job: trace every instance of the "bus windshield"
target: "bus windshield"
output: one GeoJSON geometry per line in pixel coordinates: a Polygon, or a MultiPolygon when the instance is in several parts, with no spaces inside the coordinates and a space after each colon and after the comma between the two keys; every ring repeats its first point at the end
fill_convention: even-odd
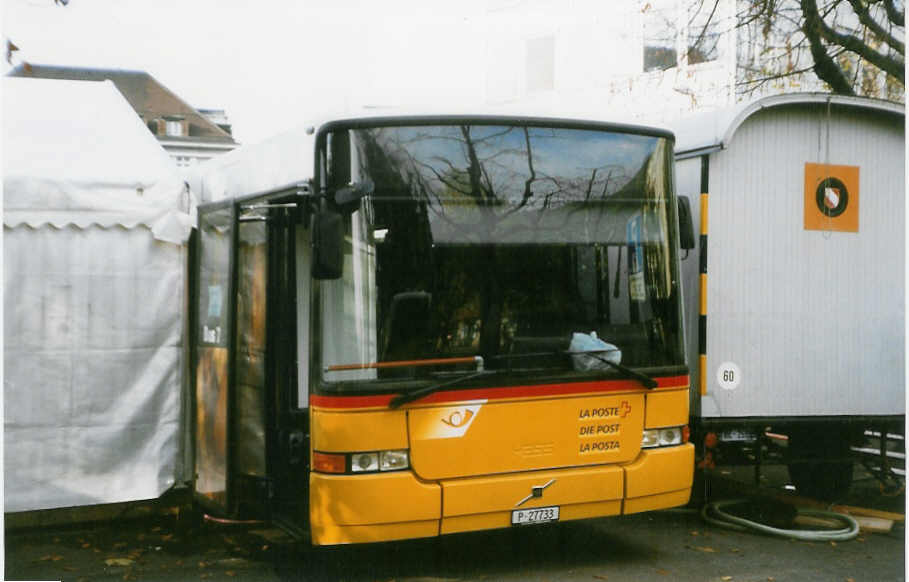
{"type": "MultiPolygon", "coordinates": [[[[341,390],[375,390],[388,383],[437,381],[439,375],[499,370],[494,383],[506,384],[532,372],[561,382],[594,374],[569,355],[578,345],[595,346],[623,366],[641,368],[684,365],[677,267],[677,224],[672,172],[672,141],[665,135],[577,126],[549,127],[482,123],[460,124],[385,126],[343,130],[349,143],[351,179],[372,181],[372,193],[344,208],[346,229],[343,277],[316,283],[322,387],[341,390]]],[[[617,373],[605,366],[595,372],[601,376],[617,373]]]]}

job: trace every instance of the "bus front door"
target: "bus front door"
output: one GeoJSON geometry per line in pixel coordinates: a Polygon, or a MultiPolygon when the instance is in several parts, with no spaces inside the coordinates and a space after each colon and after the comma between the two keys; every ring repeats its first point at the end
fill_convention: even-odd
{"type": "Polygon", "coordinates": [[[305,529],[307,511],[308,439],[308,414],[298,403],[296,275],[295,249],[298,214],[294,205],[267,200],[243,203],[229,203],[199,207],[195,298],[196,329],[194,413],[195,461],[194,498],[207,513],[235,519],[272,519],[301,532],[305,529]]]}

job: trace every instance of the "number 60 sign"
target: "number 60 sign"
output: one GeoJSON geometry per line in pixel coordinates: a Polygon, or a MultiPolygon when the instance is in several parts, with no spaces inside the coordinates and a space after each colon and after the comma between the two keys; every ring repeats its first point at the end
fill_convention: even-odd
{"type": "Polygon", "coordinates": [[[735,363],[729,362],[724,362],[717,368],[716,379],[721,388],[728,390],[733,390],[737,388],[741,380],[741,373],[740,369],[735,363]]]}

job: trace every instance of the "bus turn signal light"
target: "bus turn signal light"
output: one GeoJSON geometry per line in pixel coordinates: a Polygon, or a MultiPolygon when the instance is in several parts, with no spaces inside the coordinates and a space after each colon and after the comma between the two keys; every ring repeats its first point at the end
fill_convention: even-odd
{"type": "Polygon", "coordinates": [[[346,472],[346,456],[343,454],[334,454],[315,452],[313,454],[313,470],[317,472],[330,473],[338,473],[342,474],[346,472]]]}

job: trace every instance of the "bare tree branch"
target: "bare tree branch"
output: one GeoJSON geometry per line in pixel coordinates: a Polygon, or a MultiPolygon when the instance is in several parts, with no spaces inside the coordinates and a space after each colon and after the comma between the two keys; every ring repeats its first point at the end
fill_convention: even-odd
{"type": "Polygon", "coordinates": [[[716,12],[720,0],[714,0],[714,5],[698,37],[694,43],[690,45],[687,52],[687,56],[690,62],[692,52],[695,48],[699,47],[716,12]]]}
{"type": "Polygon", "coordinates": [[[824,30],[827,28],[820,15],[815,0],[800,0],[805,20],[802,29],[804,33],[810,42],[811,52],[814,62],[813,69],[816,74],[832,88],[835,93],[849,95],[854,95],[855,93],[851,84],[833,58],[828,54],[827,49],[823,42],[824,30]]]}
{"type": "Polygon", "coordinates": [[[811,35],[816,35],[831,43],[838,45],[868,61],[883,71],[897,78],[904,84],[905,80],[905,64],[902,59],[892,58],[878,52],[858,38],[852,35],[839,33],[833,28],[827,25],[823,18],[814,16],[817,12],[816,0],[802,0],[801,2],[805,16],[805,32],[812,41],[812,55],[816,54],[814,50],[815,43],[811,35]]]}
{"type": "Polygon", "coordinates": [[[810,70],[836,93],[855,94],[860,91],[871,96],[895,98],[894,86],[905,86],[904,33],[899,23],[903,17],[900,1],[893,0],[740,0],[737,12],[737,27],[748,31],[743,42],[736,86],[745,91],[755,91],[768,82],[789,77],[796,83],[810,70]]]}
{"type": "Polygon", "coordinates": [[[884,4],[889,20],[896,25],[901,27],[905,26],[904,17],[904,11],[900,11],[896,5],[894,0],[884,0],[884,4]]]}
{"type": "Polygon", "coordinates": [[[904,43],[897,39],[880,25],[870,14],[870,7],[861,0],[848,0],[860,21],[864,26],[901,54],[905,54],[905,48],[904,43]]]}
{"type": "Polygon", "coordinates": [[[523,207],[528,201],[533,194],[531,188],[532,183],[536,180],[536,175],[533,164],[533,158],[528,128],[526,126],[523,128],[527,153],[528,168],[531,176],[525,181],[524,190],[521,202],[517,208],[523,207]]]}

